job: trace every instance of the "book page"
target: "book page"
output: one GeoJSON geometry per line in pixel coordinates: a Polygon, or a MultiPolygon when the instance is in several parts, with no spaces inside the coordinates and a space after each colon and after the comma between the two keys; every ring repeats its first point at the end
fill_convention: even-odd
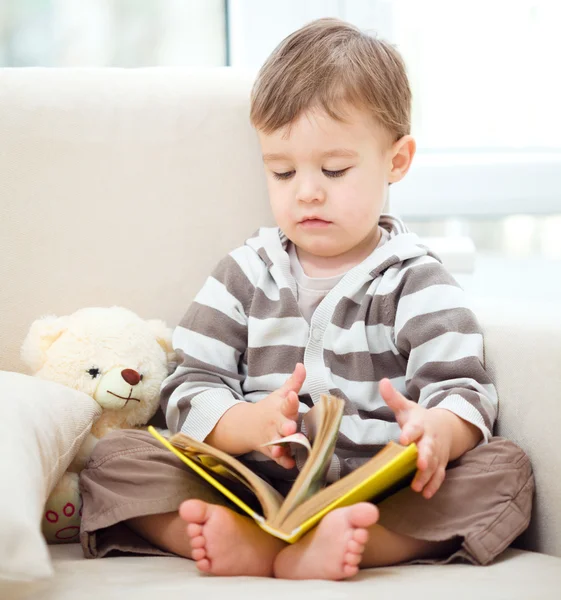
{"type": "Polygon", "coordinates": [[[269,520],[277,514],[284,500],[281,494],[268,483],[235,458],[205,443],[193,439],[181,433],[177,433],[170,438],[169,442],[207,470],[218,474],[231,480],[241,483],[253,492],[261,504],[265,518],[269,520]]]}
{"type": "Polygon", "coordinates": [[[283,437],[261,445],[264,447],[278,445],[288,447],[290,454],[295,460],[297,465],[300,464],[304,464],[312,450],[310,442],[304,434],[300,433],[295,433],[295,434],[283,437]]]}
{"type": "MultiPolygon", "coordinates": [[[[349,492],[359,487],[370,478],[383,471],[385,467],[403,455],[409,458],[396,464],[395,468],[386,474],[380,488],[385,486],[387,482],[396,483],[400,479],[415,469],[417,452],[391,441],[385,447],[366,463],[345,477],[335,482],[301,504],[291,513],[279,527],[284,531],[288,533],[349,492]]],[[[364,501],[372,496],[366,495],[364,501]]]]}
{"type": "Polygon", "coordinates": [[[309,434],[312,439],[312,451],[272,523],[273,526],[279,526],[294,509],[303,502],[317,494],[325,486],[325,479],[332,457],[339,429],[343,411],[344,401],[336,397],[323,395],[320,400],[304,417],[309,434]]]}

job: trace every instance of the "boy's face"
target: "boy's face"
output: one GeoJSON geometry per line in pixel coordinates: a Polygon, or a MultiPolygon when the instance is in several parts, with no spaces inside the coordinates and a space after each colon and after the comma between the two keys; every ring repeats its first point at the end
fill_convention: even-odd
{"type": "Polygon", "coordinates": [[[306,112],[290,126],[269,134],[258,131],[265,167],[272,210],[278,226],[299,249],[300,257],[325,259],[339,257],[342,263],[356,254],[359,262],[372,251],[378,242],[378,221],[385,202],[388,184],[402,178],[408,169],[415,150],[414,139],[407,135],[394,144],[390,144],[389,135],[365,112],[353,108],[348,110],[347,123],[334,120],[322,110],[306,112]]]}

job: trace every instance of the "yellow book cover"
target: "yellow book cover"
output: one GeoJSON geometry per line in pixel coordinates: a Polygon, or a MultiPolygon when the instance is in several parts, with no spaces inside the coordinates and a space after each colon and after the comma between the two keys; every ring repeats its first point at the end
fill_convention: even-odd
{"type": "Polygon", "coordinates": [[[151,427],[147,430],[183,462],[246,513],[266,532],[292,544],[313,527],[331,510],[366,500],[374,500],[406,481],[416,468],[417,449],[415,444],[404,446],[391,442],[364,464],[348,475],[329,485],[325,485],[325,477],[333,453],[342,415],[343,401],[332,396],[322,396],[320,402],[305,415],[306,428],[311,434],[311,444],[300,434],[274,442],[291,444],[291,449],[305,447],[309,455],[285,499],[276,490],[239,460],[219,450],[180,433],[174,435],[168,440],[151,427]],[[257,502],[247,502],[239,496],[247,497],[247,493],[242,494],[239,490],[249,491],[257,502]],[[255,509],[256,505],[261,507],[261,514],[255,509]]]}

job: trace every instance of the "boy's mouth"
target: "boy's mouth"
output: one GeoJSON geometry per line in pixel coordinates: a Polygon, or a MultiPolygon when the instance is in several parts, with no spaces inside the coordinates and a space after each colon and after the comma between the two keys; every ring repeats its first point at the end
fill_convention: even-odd
{"type": "Polygon", "coordinates": [[[298,224],[306,228],[318,228],[325,227],[331,224],[331,222],[320,218],[314,217],[307,217],[302,219],[298,224]]]}

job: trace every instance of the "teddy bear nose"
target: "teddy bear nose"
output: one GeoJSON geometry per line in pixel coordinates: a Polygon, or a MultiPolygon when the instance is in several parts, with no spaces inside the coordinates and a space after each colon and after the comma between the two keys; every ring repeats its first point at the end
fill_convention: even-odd
{"type": "Polygon", "coordinates": [[[121,371],[121,375],[126,382],[131,385],[134,386],[138,384],[141,378],[138,372],[132,369],[125,369],[121,371]]]}

